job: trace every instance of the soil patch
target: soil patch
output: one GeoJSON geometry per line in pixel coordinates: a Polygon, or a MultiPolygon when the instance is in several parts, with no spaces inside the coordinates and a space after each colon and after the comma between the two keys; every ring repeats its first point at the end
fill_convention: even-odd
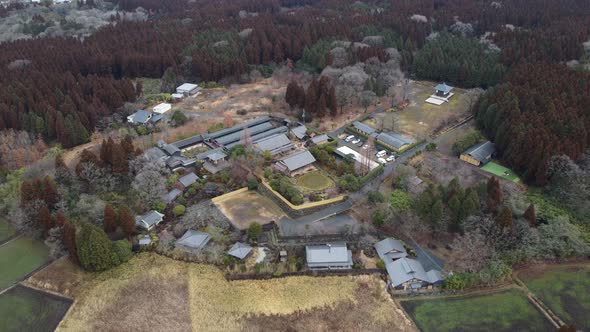
{"type": "Polygon", "coordinates": [[[218,208],[223,212],[234,226],[239,229],[247,229],[250,224],[254,222],[261,224],[267,224],[273,221],[279,220],[284,214],[280,207],[271,200],[255,191],[247,191],[215,203],[218,208]]]}

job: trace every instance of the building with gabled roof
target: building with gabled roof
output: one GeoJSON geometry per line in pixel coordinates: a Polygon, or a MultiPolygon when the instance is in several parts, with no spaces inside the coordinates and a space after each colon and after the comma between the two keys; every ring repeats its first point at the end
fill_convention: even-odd
{"type": "Polygon", "coordinates": [[[212,237],[207,233],[197,231],[193,230],[187,230],[182,237],[177,240],[176,243],[177,246],[181,246],[190,249],[201,249],[205,247],[212,237]]]}
{"type": "Polygon", "coordinates": [[[304,138],[307,137],[307,127],[304,125],[302,125],[291,129],[291,132],[294,137],[300,140],[306,139],[304,138]]]}
{"type": "Polygon", "coordinates": [[[196,174],[191,172],[179,178],[178,183],[182,188],[186,188],[195,183],[199,178],[196,174]]]}
{"type": "Polygon", "coordinates": [[[317,135],[311,138],[311,142],[316,145],[319,145],[324,144],[329,142],[330,138],[327,134],[320,134],[322,135],[317,135]]]}
{"type": "Polygon", "coordinates": [[[408,290],[414,289],[419,289],[425,286],[441,283],[443,281],[442,274],[437,270],[431,270],[426,272],[419,261],[405,257],[385,263],[385,266],[389,276],[392,288],[408,290]]]}
{"type": "Polygon", "coordinates": [[[308,150],[304,150],[292,154],[281,159],[275,164],[279,170],[280,170],[291,175],[294,172],[302,169],[313,164],[317,161],[312,154],[308,150]]]}
{"type": "Polygon", "coordinates": [[[160,103],[152,108],[152,110],[154,113],[163,114],[167,112],[172,109],[172,105],[168,103],[160,103]]]}
{"type": "Polygon", "coordinates": [[[492,157],[495,152],[495,145],[489,141],[485,141],[477,144],[471,147],[466,150],[460,155],[460,159],[476,166],[481,166],[486,164],[491,161],[492,157]]]}
{"type": "Polygon", "coordinates": [[[245,243],[237,242],[228,250],[228,255],[235,257],[239,259],[244,259],[249,255],[252,250],[252,247],[245,243]]]}
{"type": "Polygon", "coordinates": [[[288,137],[284,134],[273,135],[259,140],[254,144],[259,151],[264,152],[268,151],[272,156],[288,151],[293,150],[294,146],[288,137]]]}
{"type": "Polygon", "coordinates": [[[197,84],[187,83],[185,83],[176,88],[176,94],[178,95],[182,95],[185,97],[196,94],[198,91],[199,93],[199,88],[197,84]]]}
{"type": "Polygon", "coordinates": [[[336,242],[334,243],[329,243],[318,245],[310,245],[306,246],[306,260],[308,268],[316,270],[335,269],[351,269],[353,264],[352,256],[352,252],[348,250],[345,242],[336,242]]]}
{"type": "Polygon", "coordinates": [[[167,204],[169,204],[171,203],[178,197],[182,194],[182,193],[183,192],[176,188],[173,189],[161,197],[162,201],[167,204]]]}
{"type": "Polygon", "coordinates": [[[352,123],[352,127],[359,132],[364,135],[369,136],[375,132],[376,130],[373,128],[369,126],[358,121],[356,121],[352,123]]]}
{"type": "Polygon", "coordinates": [[[151,119],[153,115],[151,112],[144,110],[137,110],[136,112],[132,114],[127,117],[127,121],[130,123],[137,124],[144,124],[148,123],[151,119]]]}
{"type": "Polygon", "coordinates": [[[413,140],[398,134],[392,133],[379,133],[376,137],[377,142],[382,145],[392,150],[397,151],[401,151],[409,147],[413,142],[413,140]]]}
{"type": "Polygon", "coordinates": [[[376,250],[378,255],[385,263],[398,259],[403,258],[407,256],[407,252],[401,241],[391,238],[387,238],[377,243],[374,246],[376,250]]]}
{"type": "Polygon", "coordinates": [[[158,211],[152,210],[147,213],[141,216],[137,216],[136,219],[136,226],[138,227],[149,231],[150,230],[157,226],[159,223],[163,221],[164,214],[159,213],[158,211]]]}

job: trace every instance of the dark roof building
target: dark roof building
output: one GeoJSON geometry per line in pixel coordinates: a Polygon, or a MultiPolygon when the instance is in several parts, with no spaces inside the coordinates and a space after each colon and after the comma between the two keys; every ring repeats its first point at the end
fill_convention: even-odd
{"type": "Polygon", "coordinates": [[[391,238],[387,238],[379,242],[374,245],[378,255],[385,263],[398,259],[403,258],[407,256],[407,252],[405,248],[401,242],[395,239],[391,238]]]}
{"type": "Polygon", "coordinates": [[[163,144],[161,147],[164,152],[168,155],[170,156],[177,155],[177,156],[181,154],[181,150],[177,147],[171,144],[163,144]]]}
{"type": "Polygon", "coordinates": [[[394,288],[401,289],[418,289],[428,285],[436,284],[442,282],[443,278],[439,270],[431,270],[426,273],[419,261],[407,258],[401,258],[387,263],[386,264],[386,269],[391,280],[391,284],[394,288]]]}
{"type": "Polygon", "coordinates": [[[237,242],[231,247],[227,254],[237,258],[242,259],[246,258],[252,250],[251,246],[245,243],[237,242]]]}
{"type": "Polygon", "coordinates": [[[278,135],[273,135],[260,140],[255,143],[256,147],[261,151],[264,152],[268,151],[273,156],[290,150],[294,148],[294,146],[288,137],[284,134],[276,134],[278,135]]]}
{"type": "Polygon", "coordinates": [[[491,161],[492,157],[495,152],[495,145],[489,141],[485,141],[477,144],[469,148],[461,154],[460,159],[470,163],[474,165],[479,166],[486,164],[491,161]]]}
{"type": "Polygon", "coordinates": [[[453,89],[454,88],[450,86],[443,82],[442,84],[439,84],[434,88],[437,94],[441,96],[445,96],[449,94],[453,89]]]}
{"type": "Polygon", "coordinates": [[[393,150],[398,151],[402,150],[414,142],[412,140],[401,135],[393,133],[381,133],[376,136],[377,141],[381,144],[393,150]]]}
{"type": "Polygon", "coordinates": [[[164,215],[158,212],[158,211],[153,210],[141,216],[136,217],[136,226],[148,230],[150,230],[159,224],[163,219],[164,215]]]}
{"type": "Polygon", "coordinates": [[[209,241],[210,241],[211,237],[210,235],[206,233],[193,230],[187,230],[181,238],[176,241],[176,245],[181,246],[192,249],[200,249],[204,248],[209,241]]]}
{"type": "Polygon", "coordinates": [[[323,144],[328,142],[330,138],[327,134],[320,134],[322,135],[317,135],[311,138],[311,142],[314,144],[318,145],[323,144]]]}
{"type": "Polygon", "coordinates": [[[286,157],[278,161],[277,165],[286,169],[290,173],[312,164],[317,161],[316,160],[313,155],[307,150],[302,150],[304,151],[297,152],[286,157]]]}
{"type": "Polygon", "coordinates": [[[127,118],[128,122],[136,124],[146,124],[152,117],[152,113],[148,111],[144,110],[139,110],[134,113],[128,116],[127,118]]]}
{"type": "Polygon", "coordinates": [[[178,189],[174,188],[169,192],[161,197],[162,201],[167,204],[169,204],[173,202],[176,198],[182,194],[182,193],[183,192],[178,189]]]}
{"type": "Polygon", "coordinates": [[[196,174],[191,172],[192,173],[187,174],[183,176],[178,180],[181,185],[185,188],[189,187],[191,185],[196,182],[199,178],[196,174]]]}
{"type": "Polygon", "coordinates": [[[173,145],[182,150],[189,148],[193,146],[201,144],[203,141],[203,136],[199,134],[176,142],[170,143],[173,145]]]}
{"type": "Polygon", "coordinates": [[[375,132],[375,129],[358,121],[354,121],[352,125],[354,129],[355,129],[363,134],[368,135],[370,135],[375,132]]]}
{"type": "Polygon", "coordinates": [[[291,129],[292,134],[297,138],[297,139],[302,140],[307,136],[307,127],[303,125],[291,129]]]}
{"type": "Polygon", "coordinates": [[[307,266],[311,269],[315,269],[319,270],[324,269],[351,269],[353,264],[351,251],[347,249],[346,243],[342,242],[338,242],[336,243],[328,243],[324,245],[310,245],[306,246],[306,256],[307,266]]]}
{"type": "MultiPolygon", "coordinates": [[[[288,132],[288,128],[286,126],[282,126],[280,127],[274,128],[252,136],[250,137],[253,143],[256,144],[257,142],[266,138],[277,134],[286,133],[288,132]]],[[[229,144],[223,146],[227,149],[230,149],[235,146],[240,144],[243,142],[237,141],[236,142],[229,144]]]]}

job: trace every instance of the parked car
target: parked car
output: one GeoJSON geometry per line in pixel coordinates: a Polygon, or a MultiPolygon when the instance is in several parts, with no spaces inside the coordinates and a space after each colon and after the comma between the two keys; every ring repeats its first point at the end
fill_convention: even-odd
{"type": "Polygon", "coordinates": [[[386,164],[387,162],[386,160],[382,158],[378,158],[377,161],[381,164],[386,164]]]}
{"type": "Polygon", "coordinates": [[[392,155],[386,158],[387,163],[388,162],[395,161],[395,157],[396,156],[392,155]]]}
{"type": "Polygon", "coordinates": [[[362,150],[363,149],[365,150],[369,148],[369,144],[366,144],[362,146],[362,150]]]}
{"type": "Polygon", "coordinates": [[[376,156],[377,158],[381,158],[385,156],[387,153],[387,151],[386,150],[382,150],[378,152],[377,151],[376,156]]]}
{"type": "Polygon", "coordinates": [[[363,142],[359,139],[356,139],[352,141],[353,142],[351,143],[356,145],[363,142]]]}
{"type": "Polygon", "coordinates": [[[345,142],[349,142],[353,140],[354,138],[355,140],[355,136],[353,135],[349,135],[351,136],[347,136],[345,139],[345,142]]]}

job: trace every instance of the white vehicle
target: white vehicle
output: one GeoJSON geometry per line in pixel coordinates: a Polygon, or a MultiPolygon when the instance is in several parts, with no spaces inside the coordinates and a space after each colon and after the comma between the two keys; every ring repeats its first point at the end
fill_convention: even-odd
{"type": "Polygon", "coordinates": [[[378,152],[377,151],[376,156],[377,158],[381,158],[385,156],[388,153],[384,150],[382,150],[378,152]]]}
{"type": "Polygon", "coordinates": [[[386,158],[387,163],[388,162],[395,161],[395,157],[396,156],[392,155],[386,158]]]}
{"type": "Polygon", "coordinates": [[[361,143],[361,140],[360,139],[356,139],[351,142],[351,143],[356,145],[357,144],[361,143]]]}
{"type": "Polygon", "coordinates": [[[370,145],[366,144],[361,148],[365,150],[369,148],[369,146],[370,145]]]}
{"type": "Polygon", "coordinates": [[[381,164],[386,164],[387,162],[386,160],[382,158],[378,158],[377,161],[381,164]]]}
{"type": "Polygon", "coordinates": [[[355,136],[353,135],[351,135],[345,138],[345,142],[349,142],[353,140],[354,138],[355,140],[355,136]]]}

